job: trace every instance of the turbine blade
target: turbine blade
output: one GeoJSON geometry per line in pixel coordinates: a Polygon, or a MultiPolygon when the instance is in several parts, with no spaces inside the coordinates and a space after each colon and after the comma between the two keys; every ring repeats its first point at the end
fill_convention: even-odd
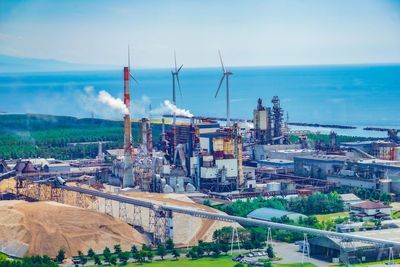
{"type": "Polygon", "coordinates": [[[134,77],[130,71],[129,74],[133,80],[137,83],[139,83],[137,81],[134,77]]]}
{"type": "Polygon", "coordinates": [[[182,64],[177,71],[177,73],[180,71],[183,66],[183,64],[182,64]]]}
{"type": "Polygon", "coordinates": [[[174,59],[175,67],[175,71],[177,71],[177,67],[176,58],[176,53],[174,49],[174,59]]]}
{"type": "Polygon", "coordinates": [[[226,72],[223,62],[220,50],[218,50],[220,60],[222,67],[223,72],[225,73],[226,72]]]}
{"type": "Polygon", "coordinates": [[[218,87],[217,91],[215,95],[215,99],[217,96],[219,91],[225,77],[225,73],[222,77],[218,87]]]}
{"type": "Polygon", "coordinates": [[[130,70],[130,48],[128,43],[128,70],[130,70]]]}
{"type": "Polygon", "coordinates": [[[182,95],[180,83],[178,74],[177,73],[176,78],[177,81],[180,94],[181,98],[182,96],[182,95]]]}

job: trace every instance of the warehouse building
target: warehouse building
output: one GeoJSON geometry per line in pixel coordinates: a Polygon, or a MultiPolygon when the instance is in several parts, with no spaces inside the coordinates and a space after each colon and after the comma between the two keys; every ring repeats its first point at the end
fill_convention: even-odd
{"type": "Polygon", "coordinates": [[[400,147],[396,143],[385,141],[379,140],[377,141],[367,141],[351,142],[347,142],[341,143],[341,147],[352,149],[360,150],[373,156],[379,159],[388,160],[400,160],[400,147]]]}
{"type": "Polygon", "coordinates": [[[367,221],[371,219],[391,219],[391,206],[376,202],[369,201],[365,201],[363,202],[350,205],[350,215],[356,216],[358,218],[362,219],[363,221],[367,221]]]}
{"type": "MultiPolygon", "coordinates": [[[[310,254],[312,257],[323,258],[331,262],[335,262],[339,261],[345,264],[351,264],[381,261],[388,260],[390,251],[389,247],[381,247],[375,244],[362,242],[346,241],[334,238],[323,236],[309,239],[310,254]]],[[[359,236],[399,242],[400,240],[400,228],[392,228],[394,229],[375,230],[352,233],[359,236]]],[[[400,248],[396,247],[392,248],[393,254],[393,258],[397,259],[400,258],[400,248]]],[[[302,242],[301,241],[299,245],[300,247],[302,242]]]]}
{"type": "Polygon", "coordinates": [[[295,175],[299,176],[315,178],[336,182],[342,185],[384,191],[382,192],[400,194],[400,162],[396,161],[376,159],[364,159],[351,157],[340,155],[312,155],[314,156],[296,157],[294,159],[294,171],[295,175]]]}

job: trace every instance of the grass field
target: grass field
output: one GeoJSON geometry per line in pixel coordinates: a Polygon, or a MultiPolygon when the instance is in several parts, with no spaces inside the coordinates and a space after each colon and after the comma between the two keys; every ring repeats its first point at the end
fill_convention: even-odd
{"type": "MultiPolygon", "coordinates": [[[[139,263],[129,263],[123,266],[133,266],[156,267],[177,267],[175,266],[184,267],[200,267],[204,266],[223,267],[231,267],[236,263],[232,260],[230,255],[226,256],[224,255],[217,258],[213,257],[205,257],[198,259],[193,260],[190,258],[183,257],[178,260],[172,259],[167,259],[162,261],[160,260],[154,260],[150,263],[151,262],[141,264],[139,263]]],[[[122,265],[117,264],[121,267],[122,265]]]]}
{"type": "Polygon", "coordinates": [[[325,221],[323,220],[327,221],[325,220],[335,219],[339,217],[347,217],[349,216],[349,212],[337,212],[339,213],[323,214],[319,215],[315,215],[316,218],[320,221],[325,221]]]}
{"type": "MultiPolygon", "coordinates": [[[[122,265],[118,264],[118,266],[133,266],[156,267],[203,267],[207,266],[218,267],[233,267],[237,262],[232,261],[230,255],[222,255],[217,258],[213,257],[205,257],[198,259],[193,260],[190,258],[181,257],[177,262],[175,259],[167,259],[163,261],[159,260],[154,260],[150,263],[151,262],[141,264],[139,263],[129,263],[126,265],[122,265]]],[[[316,265],[309,263],[303,263],[305,264],[297,263],[292,264],[284,264],[280,265],[275,263],[273,266],[289,267],[316,267],[316,265]]]]}

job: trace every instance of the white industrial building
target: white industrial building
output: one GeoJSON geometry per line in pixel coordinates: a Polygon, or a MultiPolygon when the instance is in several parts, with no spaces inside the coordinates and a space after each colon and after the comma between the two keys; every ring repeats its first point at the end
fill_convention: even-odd
{"type": "Polygon", "coordinates": [[[391,219],[391,206],[376,202],[366,201],[359,203],[350,205],[350,215],[356,216],[364,221],[367,221],[371,219],[391,219]]]}
{"type": "Polygon", "coordinates": [[[389,193],[400,194],[400,162],[396,161],[376,159],[364,159],[338,155],[311,155],[313,156],[295,157],[294,160],[294,173],[298,176],[309,177],[321,179],[325,179],[331,181],[336,182],[342,185],[376,190],[377,189],[389,193]]]}

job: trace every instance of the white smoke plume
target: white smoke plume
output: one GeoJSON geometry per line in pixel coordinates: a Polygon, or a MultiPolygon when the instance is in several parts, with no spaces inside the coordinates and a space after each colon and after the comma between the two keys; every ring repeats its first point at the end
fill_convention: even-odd
{"type": "Polygon", "coordinates": [[[254,128],[254,124],[250,122],[246,122],[248,121],[244,122],[239,122],[239,127],[241,128],[245,128],[247,130],[252,129],[254,128]]]}
{"type": "Polygon", "coordinates": [[[124,114],[129,114],[129,110],[121,99],[112,97],[109,93],[104,90],[102,90],[99,92],[98,99],[100,102],[105,104],[112,108],[112,109],[117,110],[124,114]]]}
{"type": "Polygon", "coordinates": [[[189,110],[187,110],[181,109],[177,107],[168,100],[166,100],[162,103],[161,103],[160,107],[154,110],[152,110],[151,114],[160,114],[168,113],[185,116],[189,117],[193,117],[193,113],[192,115],[189,110]]]}

